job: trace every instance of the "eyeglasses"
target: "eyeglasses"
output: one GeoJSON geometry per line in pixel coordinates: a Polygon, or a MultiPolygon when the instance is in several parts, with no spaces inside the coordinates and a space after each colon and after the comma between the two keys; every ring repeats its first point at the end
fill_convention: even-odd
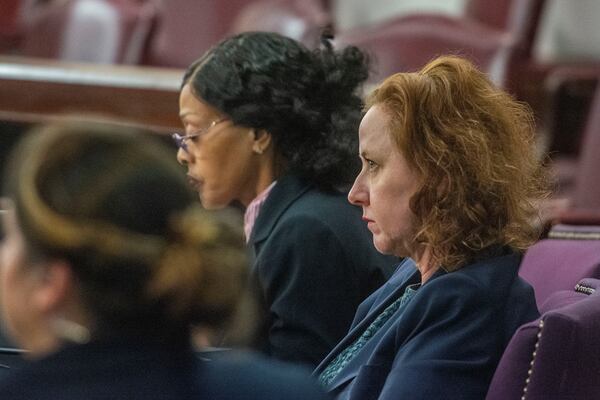
{"type": "Polygon", "coordinates": [[[186,141],[206,134],[209,130],[215,126],[220,123],[228,120],[228,118],[224,118],[212,121],[210,125],[206,127],[188,135],[182,135],[178,133],[173,133],[171,136],[175,142],[178,148],[180,148],[187,152],[188,148],[186,142],[186,141]]]}

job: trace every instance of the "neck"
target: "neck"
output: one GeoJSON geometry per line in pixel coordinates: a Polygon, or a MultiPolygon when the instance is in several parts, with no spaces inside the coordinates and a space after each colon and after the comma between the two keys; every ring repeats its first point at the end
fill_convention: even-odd
{"type": "Polygon", "coordinates": [[[424,284],[439,268],[432,256],[431,247],[425,247],[413,258],[421,275],[421,284],[424,284]]]}
{"type": "Polygon", "coordinates": [[[242,204],[246,207],[261,193],[265,190],[276,180],[275,169],[271,158],[265,153],[259,161],[254,178],[249,186],[246,194],[240,200],[242,204]]]}

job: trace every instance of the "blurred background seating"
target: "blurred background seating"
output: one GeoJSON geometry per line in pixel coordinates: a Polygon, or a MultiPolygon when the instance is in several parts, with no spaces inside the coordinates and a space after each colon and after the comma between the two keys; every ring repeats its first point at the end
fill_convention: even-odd
{"type": "Polygon", "coordinates": [[[507,86],[509,77],[509,68],[519,63],[522,58],[529,56],[532,40],[530,33],[535,27],[539,18],[541,1],[535,0],[497,0],[491,6],[489,1],[481,0],[468,0],[465,4],[464,13],[458,16],[436,13],[416,12],[402,15],[375,25],[339,32],[337,36],[340,45],[355,44],[365,48],[371,52],[376,62],[377,70],[371,80],[378,81],[394,72],[416,70],[436,56],[449,53],[460,55],[469,58],[484,71],[488,73],[497,84],[507,86]]]}
{"type": "Polygon", "coordinates": [[[448,0],[444,1],[434,0],[404,0],[400,1],[380,0],[372,0],[368,1],[358,0],[330,0],[331,13],[336,29],[342,31],[355,28],[378,24],[407,14],[422,13],[431,13],[442,14],[452,16],[459,16],[464,12],[465,4],[465,0],[448,0]]]}
{"type": "Polygon", "coordinates": [[[255,0],[247,5],[238,13],[231,26],[230,33],[235,33],[260,30],[277,32],[297,40],[309,47],[318,46],[321,33],[324,27],[332,26],[331,14],[324,8],[322,0],[255,0]]]}
{"type": "Polygon", "coordinates": [[[534,287],[538,309],[553,293],[563,290],[571,290],[579,280],[586,278],[600,278],[600,226],[575,226],[558,224],[550,231],[549,238],[540,241],[528,249],[521,264],[519,275],[534,287]]]}
{"type": "Polygon", "coordinates": [[[21,0],[3,0],[0,4],[0,51],[4,53],[12,50],[16,46],[20,36],[20,32],[19,15],[21,0]]]}
{"type": "Polygon", "coordinates": [[[37,10],[36,15],[30,18],[26,25],[20,48],[20,54],[26,56],[98,63],[123,64],[140,64],[145,48],[158,18],[158,4],[152,1],[130,0],[51,0],[42,8],[37,10]]]}
{"type": "Polygon", "coordinates": [[[226,36],[234,19],[242,8],[251,2],[251,0],[232,0],[228,1],[212,0],[195,1],[191,0],[170,0],[159,3],[160,13],[157,29],[148,46],[145,56],[144,63],[148,65],[177,67],[184,68],[201,55],[210,47],[221,39],[226,36]]]}
{"type": "MultiPolygon", "coordinates": [[[[173,75],[182,74],[182,69],[227,35],[249,30],[275,31],[301,41],[309,47],[317,47],[322,29],[335,33],[335,45],[355,44],[367,50],[373,58],[374,70],[369,82],[374,83],[393,72],[416,70],[433,57],[445,53],[459,54],[471,59],[492,77],[495,82],[532,107],[536,116],[541,157],[548,156],[556,182],[556,195],[572,206],[569,216],[559,210],[551,215],[552,222],[576,218],[574,209],[597,209],[597,203],[581,203],[582,196],[595,197],[592,182],[597,177],[596,166],[591,167],[598,141],[594,141],[593,125],[600,108],[591,106],[600,70],[600,47],[597,43],[600,8],[596,0],[582,0],[575,3],[562,0],[401,0],[373,0],[368,2],[347,0],[5,0],[0,5],[0,53],[11,68],[39,63],[28,59],[7,57],[33,57],[65,62],[133,65],[142,77],[155,68],[174,68],[173,75]]],[[[22,100],[12,86],[0,90],[0,115],[5,114],[11,103],[21,101],[35,109],[42,102],[49,103],[48,109],[82,111],[77,102],[92,103],[95,93],[113,90],[110,84],[88,82],[93,89],[86,92],[84,83],[75,97],[46,94],[33,100],[24,94],[22,100]],[[73,103],[61,108],[60,102],[73,103]]],[[[159,114],[162,106],[151,107],[143,105],[153,97],[141,97],[112,105],[108,101],[101,114],[119,120],[148,108],[159,114]]],[[[115,99],[129,95],[117,87],[115,99]]],[[[166,128],[149,117],[149,126],[166,128]]],[[[108,69],[100,73],[110,77],[114,72],[108,69]]],[[[173,107],[166,107],[163,113],[173,113],[173,107]]],[[[146,123],[134,116],[135,123],[146,123]]],[[[101,93],[100,98],[112,97],[101,93]]]]}
{"type": "MultiPolygon", "coordinates": [[[[556,158],[554,171],[559,190],[558,195],[569,199],[569,206],[564,212],[560,213],[554,222],[558,222],[574,224],[595,224],[600,225],[600,187],[598,178],[600,171],[600,157],[598,153],[600,149],[600,89],[597,85],[597,80],[600,75],[600,68],[591,71],[594,75],[588,75],[586,71],[579,69],[565,69],[557,71],[562,85],[570,85],[573,89],[578,82],[583,83],[582,90],[593,87],[593,99],[590,104],[578,104],[583,109],[578,111],[585,115],[583,129],[570,127],[573,129],[582,129],[582,133],[576,133],[555,129],[556,138],[552,149],[561,155],[556,158]],[[565,148],[570,143],[570,152],[560,152],[559,142],[564,142],[565,148]]],[[[569,100],[557,96],[555,101],[565,103],[565,107],[573,108],[569,100]]]]}
{"type": "Polygon", "coordinates": [[[261,30],[275,31],[303,42],[308,45],[315,46],[321,27],[329,23],[328,15],[325,11],[320,0],[232,0],[228,1],[212,0],[195,1],[185,0],[170,0],[161,4],[161,11],[157,29],[152,38],[144,59],[144,64],[185,68],[211,47],[227,35],[244,31],[261,30]]]}

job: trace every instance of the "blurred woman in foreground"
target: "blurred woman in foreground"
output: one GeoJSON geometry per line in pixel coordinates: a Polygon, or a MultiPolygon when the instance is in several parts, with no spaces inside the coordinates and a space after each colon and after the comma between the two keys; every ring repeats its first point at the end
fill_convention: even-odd
{"type": "Polygon", "coordinates": [[[0,251],[0,287],[2,315],[11,337],[30,353],[31,363],[0,383],[0,399],[176,399],[319,398],[319,394],[298,372],[259,361],[241,360],[231,364],[199,362],[190,345],[190,330],[193,325],[212,327],[225,323],[235,309],[244,286],[247,268],[243,237],[238,221],[229,214],[216,215],[203,212],[196,203],[169,149],[130,129],[100,125],[62,124],[42,128],[28,136],[13,153],[5,178],[5,236],[0,251]]]}
{"type": "Polygon", "coordinates": [[[517,327],[538,316],[532,288],[517,276],[522,252],[538,238],[536,202],[545,192],[544,174],[535,156],[532,118],[528,109],[497,88],[468,61],[453,56],[433,60],[418,73],[399,73],[388,78],[368,97],[367,110],[359,129],[361,168],[348,199],[363,208],[363,218],[372,232],[375,246],[380,252],[407,258],[387,283],[361,304],[349,333],[318,367],[315,373],[325,387],[339,399],[483,399],[502,352],[517,327]]]}

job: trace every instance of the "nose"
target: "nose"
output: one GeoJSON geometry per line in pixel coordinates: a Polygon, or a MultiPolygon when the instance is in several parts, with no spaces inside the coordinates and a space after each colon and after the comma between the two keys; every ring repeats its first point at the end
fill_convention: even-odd
{"type": "Polygon", "coordinates": [[[364,182],[363,182],[362,171],[356,178],[351,189],[348,194],[348,200],[351,204],[359,206],[363,206],[368,205],[369,199],[368,188],[364,182]]]}
{"type": "Polygon", "coordinates": [[[188,164],[189,162],[189,160],[190,154],[181,148],[178,148],[177,154],[176,156],[178,163],[184,166],[188,164]]]}

